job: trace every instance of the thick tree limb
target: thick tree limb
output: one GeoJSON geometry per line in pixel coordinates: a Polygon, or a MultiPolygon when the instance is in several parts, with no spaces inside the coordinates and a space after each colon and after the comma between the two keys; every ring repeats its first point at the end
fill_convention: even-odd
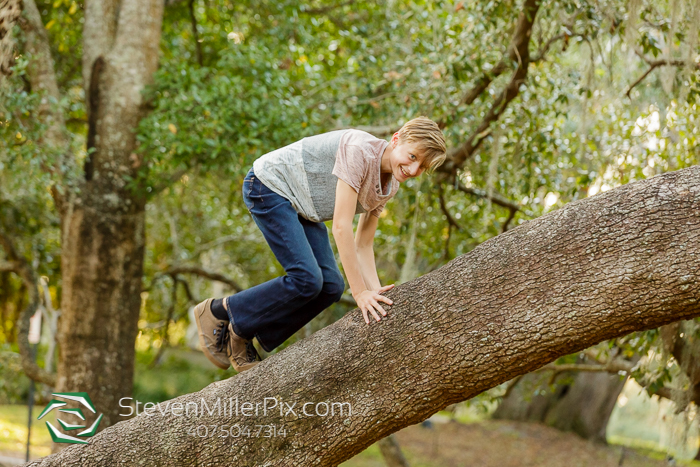
{"type": "Polygon", "coordinates": [[[488,241],[436,271],[399,286],[386,294],[393,300],[388,319],[367,326],[356,311],[302,341],[293,344],[251,370],[159,406],[163,411],[116,424],[90,439],[88,445],[72,445],[58,454],[29,464],[38,465],[100,464],[104,466],[134,463],[134,458],[147,465],[164,465],[335,466],[397,430],[424,420],[439,410],[602,341],[700,315],[700,166],[633,183],[581,200],[519,226],[488,241]],[[231,411],[224,414],[201,412],[178,415],[171,403],[215,405],[217,398],[222,404],[231,398],[255,404],[276,398],[295,410],[280,415],[279,408],[249,416],[231,411]],[[266,438],[190,436],[188,430],[214,425],[284,425],[288,435],[266,438]],[[314,415],[319,403],[348,403],[352,410],[323,417],[314,415]]]}

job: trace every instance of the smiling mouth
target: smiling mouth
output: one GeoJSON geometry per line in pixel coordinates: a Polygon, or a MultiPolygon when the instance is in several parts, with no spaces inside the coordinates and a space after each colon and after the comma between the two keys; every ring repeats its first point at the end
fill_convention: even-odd
{"type": "Polygon", "coordinates": [[[410,175],[404,171],[403,167],[399,167],[401,171],[401,173],[405,176],[403,177],[410,178],[410,175]]]}

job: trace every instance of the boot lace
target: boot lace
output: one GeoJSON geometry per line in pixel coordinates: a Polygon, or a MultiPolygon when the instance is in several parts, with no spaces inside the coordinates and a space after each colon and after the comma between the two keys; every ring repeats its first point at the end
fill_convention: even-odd
{"type": "Polygon", "coordinates": [[[226,348],[230,339],[229,331],[228,327],[228,323],[224,321],[224,322],[220,323],[216,331],[217,337],[216,344],[218,352],[223,352],[226,348]]]}
{"type": "Polygon", "coordinates": [[[248,362],[252,362],[257,360],[261,360],[261,359],[257,351],[252,342],[253,341],[248,341],[246,344],[246,354],[247,360],[248,362]]]}

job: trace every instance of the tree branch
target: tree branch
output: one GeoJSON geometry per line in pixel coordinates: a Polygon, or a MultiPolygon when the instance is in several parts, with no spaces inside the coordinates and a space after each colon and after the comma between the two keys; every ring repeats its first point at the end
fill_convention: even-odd
{"type": "Polygon", "coordinates": [[[178,181],[193,168],[187,167],[185,168],[179,169],[163,180],[158,181],[158,183],[155,183],[150,194],[150,197],[153,197],[165,189],[171,186],[178,181]]]}
{"type": "MultiPolygon", "coordinates": [[[[530,61],[529,46],[533,24],[541,3],[540,0],[526,0],[523,6],[509,50],[509,61],[513,58],[517,60],[518,65],[509,82],[494,102],[492,106],[478,127],[466,141],[457,149],[449,152],[447,160],[437,171],[453,175],[476,150],[490,132],[491,123],[498,120],[509,104],[520,93],[520,86],[524,83],[527,76],[530,61]]],[[[477,84],[473,90],[464,97],[463,102],[468,102],[474,93],[474,100],[478,94],[484,91],[492,79],[485,75],[477,84]]]]}
{"type": "Polygon", "coordinates": [[[185,280],[178,276],[174,276],[174,279],[177,283],[181,284],[189,301],[195,303],[199,303],[199,299],[198,301],[193,295],[190,288],[189,283],[185,280]]]}
{"type": "Polygon", "coordinates": [[[196,266],[172,266],[160,274],[165,275],[173,276],[181,274],[192,274],[226,284],[236,292],[239,292],[244,289],[234,280],[229,278],[225,275],[196,266]]]}
{"type": "Polygon", "coordinates": [[[18,254],[14,245],[8,234],[4,230],[0,228],[0,243],[10,261],[18,266],[12,271],[20,276],[29,294],[29,303],[25,309],[20,313],[17,332],[17,339],[22,367],[26,375],[33,380],[51,386],[55,386],[56,382],[56,375],[48,372],[38,366],[31,357],[30,346],[28,339],[30,324],[30,319],[37,310],[40,301],[36,276],[28,261],[22,256],[18,254]]]}
{"type": "Polygon", "coordinates": [[[169,329],[170,321],[172,320],[176,306],[177,300],[177,292],[178,280],[176,275],[173,275],[173,282],[171,294],[171,302],[167,312],[161,338],[161,344],[156,355],[148,367],[153,368],[160,363],[162,357],[166,349],[169,345],[169,329]]]}
{"type": "Polygon", "coordinates": [[[616,374],[621,372],[630,373],[634,365],[630,362],[622,360],[615,359],[605,365],[595,364],[549,364],[542,367],[537,370],[538,372],[545,371],[551,371],[558,373],[571,371],[582,372],[604,372],[616,374]]]}
{"type": "MultiPolygon", "coordinates": [[[[630,92],[645,79],[652,71],[659,67],[664,66],[668,66],[683,67],[688,65],[688,62],[684,60],[670,60],[664,59],[656,60],[652,60],[639,53],[638,54],[650,67],[633,83],[629,87],[625,93],[626,96],[631,99],[630,92]]],[[[700,69],[700,64],[695,64],[694,69],[700,69]]]]}
{"type": "MultiPolygon", "coordinates": [[[[12,68],[14,64],[14,42],[11,37],[6,37],[0,44],[0,79],[4,76],[10,76],[12,73],[12,68]]],[[[20,17],[22,6],[22,1],[15,2],[3,3],[4,9],[2,14],[4,22],[0,24],[2,27],[2,35],[12,35],[13,27],[20,17]]]]}
{"type": "Polygon", "coordinates": [[[489,200],[492,203],[516,212],[522,212],[530,217],[534,217],[534,214],[528,211],[527,212],[523,212],[520,206],[514,202],[497,193],[494,193],[490,195],[485,191],[471,187],[467,187],[460,182],[457,183],[457,189],[467,194],[475,196],[489,200]]]}
{"type": "Polygon", "coordinates": [[[523,375],[519,375],[507,383],[507,386],[505,391],[501,399],[506,399],[512,392],[519,382],[523,377],[523,375]]]}
{"type": "Polygon", "coordinates": [[[6,261],[0,260],[0,272],[13,272],[17,274],[19,274],[20,268],[20,263],[19,263],[15,261],[6,261]]]}
{"type": "Polygon", "coordinates": [[[317,8],[309,8],[303,7],[300,10],[301,13],[314,15],[327,13],[335,9],[339,8],[353,4],[355,0],[348,0],[339,4],[333,5],[317,8]]]}
{"type": "Polygon", "coordinates": [[[518,211],[514,209],[510,209],[510,212],[508,217],[502,227],[501,232],[501,233],[505,233],[508,229],[508,227],[510,223],[514,218],[517,212],[518,211]]]}
{"type": "Polygon", "coordinates": [[[203,57],[201,45],[197,28],[197,22],[195,12],[194,4],[195,0],[189,0],[189,7],[190,17],[192,25],[192,29],[195,42],[196,50],[196,56],[197,62],[201,68],[203,65],[203,57]]]}
{"type": "Polygon", "coordinates": [[[536,14],[539,5],[535,6],[535,2],[530,2],[529,5],[525,5],[525,11],[519,16],[515,31],[508,47],[506,56],[491,69],[478,78],[473,87],[464,95],[460,101],[460,105],[469,105],[473,103],[479,95],[487,89],[493,80],[509,69],[514,62],[518,63],[522,67],[522,57],[528,56],[529,43],[531,32],[536,14]],[[530,10],[532,13],[531,17],[529,14],[530,10]]]}
{"type": "Polygon", "coordinates": [[[442,210],[445,215],[450,226],[457,228],[460,232],[463,231],[462,227],[453,217],[449,211],[446,205],[444,198],[444,193],[443,188],[441,183],[439,186],[439,203],[442,210]]]}
{"type": "MultiPolygon", "coordinates": [[[[544,57],[549,50],[553,44],[563,39],[565,43],[565,48],[572,37],[586,38],[586,36],[578,33],[566,32],[567,33],[560,34],[549,39],[545,44],[538,52],[536,56],[531,59],[531,63],[536,63],[542,61],[544,57]]],[[[567,25],[566,28],[570,29],[567,25]]]]}

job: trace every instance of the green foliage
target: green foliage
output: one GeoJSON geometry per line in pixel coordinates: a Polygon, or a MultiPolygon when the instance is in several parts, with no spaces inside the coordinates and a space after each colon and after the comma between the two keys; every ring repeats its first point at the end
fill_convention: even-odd
{"type": "Polygon", "coordinates": [[[0,404],[8,404],[21,403],[26,401],[29,385],[29,379],[22,373],[19,354],[11,350],[9,345],[3,343],[0,347],[0,404]]]}
{"type": "MultiPolygon", "coordinates": [[[[147,211],[147,241],[142,318],[147,323],[163,322],[172,303],[172,281],[158,276],[172,264],[196,264],[227,275],[246,288],[282,273],[242,203],[239,183],[257,157],[305,136],[339,128],[369,126],[396,128],[409,119],[422,114],[441,122],[450,148],[456,148],[472,135],[510,78],[515,62],[467,107],[461,98],[502,60],[522,7],[521,2],[403,1],[395,0],[300,4],[291,0],[247,2],[194,1],[195,35],[188,1],[166,5],[159,68],[144,95],[146,113],[137,130],[143,169],[130,183],[134,190],[151,193],[147,211]]],[[[692,41],[691,12],[674,16],[669,3],[642,1],[639,10],[630,13],[626,0],[567,0],[542,3],[532,35],[527,79],[477,151],[448,183],[434,175],[406,182],[381,219],[375,243],[380,278],[387,284],[428,272],[509,228],[572,202],[635,180],[698,164],[698,70],[691,67],[673,69],[672,92],[664,90],[666,68],[658,67],[626,96],[629,87],[650,65],[634,53],[638,50],[651,60],[669,54],[673,59],[686,61],[692,41]],[[510,211],[481,197],[468,196],[457,189],[453,182],[509,199],[521,208],[510,221],[510,211]],[[450,227],[439,203],[437,182],[443,186],[446,208],[461,228],[450,227]],[[407,241],[414,234],[413,251],[407,241]]],[[[59,282],[60,229],[50,190],[61,190],[73,174],[47,171],[58,162],[58,151],[41,144],[46,127],[38,111],[43,95],[29,88],[27,70],[31,56],[21,53],[13,76],[0,86],[0,220],[21,242],[21,249],[54,284],[59,282]]],[[[61,107],[66,117],[71,153],[79,168],[85,157],[86,118],[81,63],[83,3],[69,0],[38,3],[51,43],[62,98],[50,104],[61,107]]],[[[659,347],[653,330],[622,340],[626,352],[644,353],[659,347]]],[[[189,275],[186,279],[195,300],[230,291],[207,280],[189,275]]],[[[173,323],[187,323],[186,308],[192,304],[181,287],[175,297],[173,323]]],[[[321,316],[304,334],[341,316],[345,309],[339,306],[321,316]]],[[[142,336],[156,348],[163,327],[143,328],[142,336]]],[[[184,336],[173,331],[171,345],[183,344],[184,336]]]]}
{"type": "Polygon", "coordinates": [[[214,370],[202,360],[197,364],[187,359],[186,354],[172,354],[166,357],[162,363],[153,369],[149,366],[154,354],[150,352],[137,353],[133,398],[143,403],[150,402],[156,403],[172,399],[180,395],[199,391],[210,383],[224,379],[231,375],[221,370],[214,370]]]}

